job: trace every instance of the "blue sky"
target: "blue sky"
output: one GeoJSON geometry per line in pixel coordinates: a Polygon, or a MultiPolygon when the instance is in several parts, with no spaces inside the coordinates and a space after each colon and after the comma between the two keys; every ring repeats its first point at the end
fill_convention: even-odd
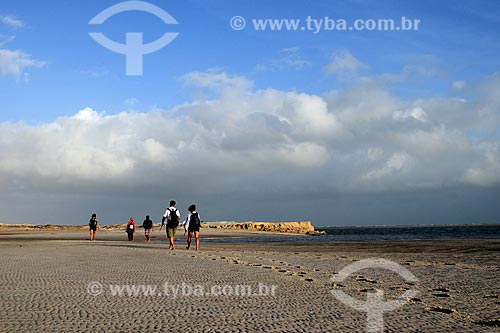
{"type": "Polygon", "coordinates": [[[185,73],[213,68],[219,68],[230,73],[243,75],[253,80],[257,88],[296,89],[311,93],[320,94],[346,83],[324,74],[323,69],[335,52],[346,49],[370,67],[365,71],[371,75],[386,73],[398,73],[409,63],[419,63],[425,55],[433,59],[419,66],[427,66],[440,74],[425,82],[407,82],[393,88],[400,96],[418,97],[449,95],[450,82],[459,81],[476,82],[497,69],[499,48],[498,16],[491,14],[500,11],[499,4],[491,1],[385,1],[369,3],[361,1],[330,1],[318,2],[313,5],[306,1],[249,1],[245,2],[223,1],[151,1],[166,10],[180,22],[178,26],[166,26],[157,18],[147,13],[127,12],[113,17],[102,26],[102,31],[114,40],[123,41],[125,31],[143,31],[146,40],[154,40],[166,31],[177,31],[181,33],[175,41],[159,52],[144,57],[144,77],[128,77],[124,75],[124,57],[106,50],[92,40],[87,33],[94,29],[86,23],[97,13],[118,1],[51,1],[49,7],[43,1],[2,2],[1,13],[23,21],[24,27],[16,29],[5,25],[1,27],[3,35],[16,37],[3,48],[20,50],[45,63],[44,67],[25,69],[30,75],[29,82],[6,75],[0,79],[1,90],[5,92],[2,102],[1,120],[48,121],[62,115],[70,115],[88,105],[113,114],[124,109],[123,101],[130,98],[139,99],[141,108],[145,110],[152,106],[167,108],[191,99],[179,78],[185,73]],[[234,14],[249,18],[304,18],[308,15],[319,19],[327,16],[338,19],[411,17],[422,20],[420,31],[411,32],[335,32],[323,31],[317,34],[310,32],[272,32],[254,31],[249,27],[241,31],[234,31],[229,26],[229,20],[234,14]],[[272,62],[286,57],[282,49],[299,48],[294,58],[305,62],[304,66],[283,68],[271,71],[258,71],[259,65],[270,66],[272,62]]]}
{"type": "MultiPolygon", "coordinates": [[[[73,211],[83,220],[95,208],[111,220],[121,219],[120,209],[130,207],[137,215],[157,209],[172,196],[212,207],[207,215],[214,219],[284,219],[313,218],[317,224],[377,224],[491,222],[500,220],[500,211],[491,207],[500,185],[500,67],[500,2],[491,1],[277,1],[149,1],[170,13],[180,24],[168,26],[151,14],[135,11],[125,12],[111,18],[99,27],[87,24],[97,13],[121,1],[50,1],[20,0],[0,3],[0,156],[3,162],[0,171],[1,196],[4,207],[22,207],[27,203],[48,216],[58,202],[62,215],[69,219],[73,211]],[[390,18],[399,21],[401,17],[420,20],[419,31],[255,31],[251,19],[304,19],[308,18],[345,20],[390,18]],[[178,38],[161,50],[144,56],[143,76],[125,76],[125,56],[106,50],[88,35],[96,30],[118,42],[124,42],[126,32],[143,32],[146,43],[155,40],[166,32],[179,32],[178,38]],[[229,23],[233,16],[243,16],[248,23],[243,30],[233,30],[229,23]],[[302,199],[312,207],[297,216],[292,213],[302,199]],[[200,188],[193,193],[184,189],[194,184],[200,188]],[[177,155],[176,163],[167,162],[170,155],[177,155]],[[410,210],[413,216],[409,222],[404,218],[410,210]],[[263,208],[256,213],[253,206],[257,203],[263,208]],[[453,207],[468,207],[455,211],[453,207]]],[[[36,213],[15,211],[0,214],[0,222],[20,215],[23,222],[30,222],[36,213]]]]}

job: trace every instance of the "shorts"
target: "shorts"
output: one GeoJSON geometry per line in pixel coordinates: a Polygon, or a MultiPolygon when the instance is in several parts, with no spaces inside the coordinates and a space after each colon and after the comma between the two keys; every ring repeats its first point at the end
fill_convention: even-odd
{"type": "Polygon", "coordinates": [[[174,237],[176,232],[176,229],[178,228],[166,228],[167,235],[170,239],[170,237],[174,237]]]}
{"type": "Polygon", "coordinates": [[[92,231],[96,231],[97,230],[97,226],[89,226],[89,230],[92,231]]]}
{"type": "Polygon", "coordinates": [[[191,226],[191,224],[188,228],[188,232],[199,232],[200,230],[200,226],[191,226]]]}
{"type": "Polygon", "coordinates": [[[145,235],[148,236],[151,234],[151,230],[153,229],[145,229],[145,235]]]}

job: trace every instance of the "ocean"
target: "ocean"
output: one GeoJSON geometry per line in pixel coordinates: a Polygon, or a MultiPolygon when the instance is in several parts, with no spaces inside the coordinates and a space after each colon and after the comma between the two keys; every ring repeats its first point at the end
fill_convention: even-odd
{"type": "Polygon", "coordinates": [[[231,242],[260,242],[264,241],[269,242],[323,242],[327,241],[350,242],[359,242],[368,241],[372,242],[383,241],[427,240],[452,240],[475,239],[500,239],[500,225],[458,225],[448,226],[408,226],[386,227],[317,227],[316,230],[322,230],[326,232],[326,235],[311,236],[277,235],[271,235],[263,234],[262,236],[242,237],[233,237],[213,239],[204,239],[204,241],[231,242]]]}

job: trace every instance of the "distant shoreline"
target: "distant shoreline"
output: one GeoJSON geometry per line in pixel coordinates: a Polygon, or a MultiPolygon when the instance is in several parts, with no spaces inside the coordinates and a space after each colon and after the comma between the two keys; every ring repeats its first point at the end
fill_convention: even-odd
{"type": "MultiPolygon", "coordinates": [[[[308,221],[276,222],[256,222],[252,221],[246,222],[225,222],[207,222],[202,224],[201,227],[206,230],[212,229],[222,231],[260,232],[269,233],[278,233],[304,235],[321,235],[325,232],[315,230],[314,226],[308,221]]],[[[21,230],[26,231],[78,231],[88,229],[88,225],[63,225],[47,224],[43,225],[27,224],[0,224],[0,230],[7,231],[17,231],[21,230]]],[[[116,224],[111,226],[101,225],[100,228],[104,230],[126,230],[127,224],[116,224]]],[[[161,228],[158,224],[155,228],[161,228]]],[[[143,226],[138,225],[138,229],[143,226]]],[[[183,228],[180,224],[178,228],[183,228]]]]}
{"type": "MultiPolygon", "coordinates": [[[[318,226],[314,225],[314,229],[334,229],[357,228],[427,228],[431,227],[435,228],[444,227],[475,227],[496,226],[500,226],[500,222],[498,223],[463,224],[431,224],[409,225],[356,225],[348,226],[350,225],[334,226],[318,226]]],[[[42,224],[20,223],[0,223],[0,228],[6,228],[10,227],[15,228],[36,228],[34,229],[55,227],[56,228],[79,229],[89,227],[85,224],[77,225],[42,224]]],[[[216,221],[212,221],[202,224],[207,226],[217,224],[238,224],[249,223],[247,222],[238,222],[216,221]]],[[[111,229],[120,228],[126,226],[126,224],[115,224],[113,225],[101,225],[102,228],[111,229]]],[[[254,221],[251,223],[270,223],[274,224],[285,223],[291,223],[289,222],[266,222],[254,221]]],[[[155,223],[155,227],[159,227],[159,225],[155,223]]]]}

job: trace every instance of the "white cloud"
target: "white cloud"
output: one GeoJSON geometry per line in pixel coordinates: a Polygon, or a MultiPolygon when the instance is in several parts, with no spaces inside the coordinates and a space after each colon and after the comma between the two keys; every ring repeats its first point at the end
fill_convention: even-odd
{"type": "Polygon", "coordinates": [[[452,82],[452,88],[455,90],[460,90],[464,89],[466,85],[465,81],[463,81],[459,80],[461,81],[456,81],[452,82]]]}
{"type": "Polygon", "coordinates": [[[33,59],[31,55],[25,53],[19,50],[14,50],[0,49],[0,76],[12,75],[17,78],[28,68],[33,67],[37,68],[45,66],[45,62],[40,61],[33,59]]]}
{"type": "Polygon", "coordinates": [[[124,100],[123,103],[124,105],[130,107],[134,107],[141,103],[140,102],[137,98],[135,98],[131,97],[124,100]]]}
{"type": "MultiPolygon", "coordinates": [[[[325,103],[319,97],[302,94],[273,91],[256,91],[246,90],[239,98],[239,104],[233,104],[233,96],[207,101],[198,101],[178,107],[171,111],[153,110],[147,113],[124,113],[109,115],[87,108],[70,117],[64,117],[45,125],[31,126],[20,124],[1,124],[2,162],[1,173],[3,179],[8,174],[23,178],[46,178],[65,184],[79,182],[113,182],[119,179],[127,179],[130,183],[159,182],[153,176],[168,180],[168,172],[175,170],[179,173],[192,171],[214,176],[229,173],[245,174],[285,167],[293,169],[312,168],[324,165],[330,159],[326,143],[339,131],[334,116],[328,114],[325,103]]],[[[225,74],[192,73],[186,76],[189,83],[204,86],[209,82],[222,85],[222,81],[229,85],[236,84],[240,89],[248,83],[242,78],[231,78],[225,74]]]]}
{"type": "Polygon", "coordinates": [[[9,43],[15,39],[15,36],[6,35],[2,34],[0,34],[0,48],[4,46],[9,43]]]}
{"type": "Polygon", "coordinates": [[[5,25],[15,29],[23,28],[25,25],[22,21],[11,16],[7,16],[0,16],[0,21],[5,25]]]}
{"type": "Polygon", "coordinates": [[[109,71],[105,69],[84,69],[82,70],[76,70],[77,73],[87,76],[91,78],[101,78],[109,75],[109,71]]]}
{"type": "Polygon", "coordinates": [[[301,69],[310,66],[311,62],[303,57],[300,53],[300,48],[296,47],[282,48],[279,53],[275,59],[269,60],[257,65],[255,69],[259,71],[270,72],[274,72],[287,69],[301,69]]]}
{"type": "Polygon", "coordinates": [[[187,85],[193,85],[198,87],[207,88],[220,92],[221,90],[234,92],[241,91],[245,91],[249,89],[253,86],[253,82],[243,77],[235,75],[232,76],[217,69],[211,69],[205,72],[195,71],[184,75],[181,79],[187,85]]]}
{"type": "MultiPolygon", "coordinates": [[[[22,76],[28,82],[30,78],[30,74],[25,72],[26,69],[32,67],[42,67],[46,65],[46,63],[32,58],[32,56],[20,50],[15,50],[3,49],[4,46],[14,40],[15,36],[0,34],[0,77],[3,76],[11,75],[18,79],[22,76]]],[[[0,16],[0,22],[3,24],[15,29],[21,28],[25,26],[23,22],[11,16],[0,16]]]]}
{"type": "Polygon", "coordinates": [[[327,65],[324,69],[327,74],[351,74],[355,73],[359,70],[368,68],[368,66],[360,61],[356,58],[347,50],[343,50],[333,55],[331,62],[327,65]]]}
{"type": "Polygon", "coordinates": [[[360,179],[370,182],[385,178],[393,177],[398,174],[404,173],[410,167],[413,158],[409,155],[404,152],[402,153],[394,153],[389,159],[384,162],[383,166],[370,171],[360,176],[360,179]]]}
{"type": "Polygon", "coordinates": [[[179,188],[191,185],[193,181],[212,191],[243,191],[250,186],[254,189],[292,186],[299,191],[308,188],[321,188],[332,191],[385,191],[453,186],[461,184],[480,186],[500,184],[500,143],[498,137],[470,137],[467,130],[480,127],[486,117],[492,126],[500,127],[500,121],[491,118],[490,110],[498,110],[495,97],[488,98],[500,85],[493,77],[479,86],[477,100],[456,102],[452,99],[430,100],[399,100],[381,87],[365,86],[331,92],[323,96],[270,89],[256,90],[247,78],[212,70],[185,74],[183,78],[186,85],[195,90],[200,88],[209,91],[211,98],[197,99],[169,110],[155,109],[142,113],[126,112],[110,115],[87,108],[69,117],[62,117],[50,123],[37,125],[18,123],[0,123],[0,183],[7,184],[13,181],[41,186],[96,186],[100,188],[150,186],[179,188]],[[469,110],[468,127],[455,119],[463,113],[469,110]],[[474,112],[480,107],[485,112],[474,112]]]}
{"type": "Polygon", "coordinates": [[[428,117],[424,110],[420,107],[416,107],[409,110],[401,111],[396,111],[393,115],[393,119],[397,120],[399,119],[403,120],[408,119],[413,119],[417,120],[421,122],[426,122],[428,117]]]}

